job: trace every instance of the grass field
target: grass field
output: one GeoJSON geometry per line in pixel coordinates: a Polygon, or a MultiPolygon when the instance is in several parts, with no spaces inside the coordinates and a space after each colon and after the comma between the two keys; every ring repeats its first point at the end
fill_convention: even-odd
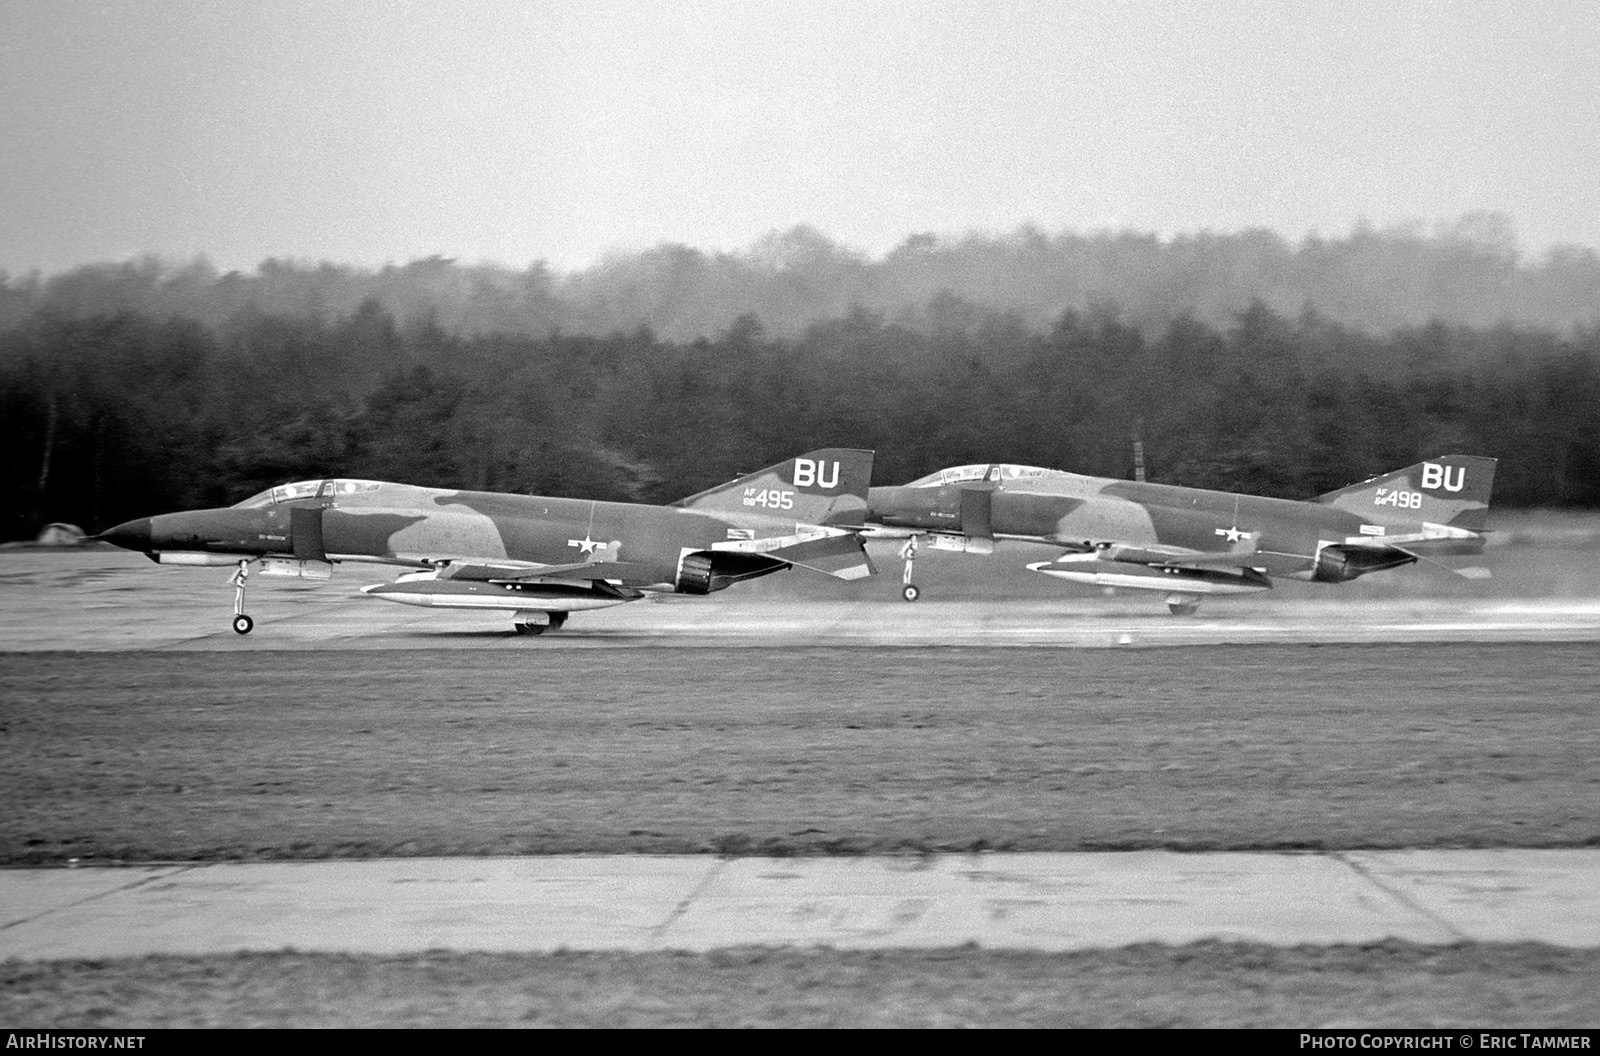
{"type": "MultiPolygon", "coordinates": [[[[1600,728],[1594,718],[1600,658],[1591,644],[1106,650],[1010,649],[611,649],[583,652],[0,653],[0,860],[13,865],[84,861],[637,851],[796,854],[999,849],[1579,846],[1600,844],[1600,728]]],[[[1600,952],[1519,945],[1286,948],[1206,943],[1059,954],[960,949],[940,951],[732,950],[708,954],[419,955],[387,958],[297,954],[0,964],[0,1022],[26,1027],[254,1026],[1600,1026],[1600,952]]]]}
{"type": "Polygon", "coordinates": [[[1600,723],[1594,721],[1600,654],[1589,644],[1104,650],[619,650],[561,655],[456,652],[7,654],[0,658],[0,795],[0,861],[243,859],[392,855],[692,852],[787,854],[1012,850],[1569,846],[1600,845],[1600,723]]]}
{"type": "Polygon", "coordinates": [[[1202,943],[1056,954],[964,948],[930,951],[871,951],[736,949],[703,954],[558,953],[546,956],[432,953],[388,958],[283,953],[204,958],[157,957],[122,961],[0,964],[0,1021],[12,1026],[104,1027],[667,1027],[1330,1027],[1573,1028],[1600,1024],[1600,953],[1529,945],[1426,947],[1397,943],[1355,947],[1281,949],[1245,944],[1202,943]]]}

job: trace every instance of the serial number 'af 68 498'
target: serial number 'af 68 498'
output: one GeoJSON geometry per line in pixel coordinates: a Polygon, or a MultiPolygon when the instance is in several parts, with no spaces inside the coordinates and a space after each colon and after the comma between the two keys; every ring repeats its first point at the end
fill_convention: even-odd
{"type": "Polygon", "coordinates": [[[1420,509],[1423,504],[1424,496],[1419,492],[1395,489],[1395,490],[1380,489],[1374,501],[1375,506],[1390,506],[1409,509],[1420,509]]]}

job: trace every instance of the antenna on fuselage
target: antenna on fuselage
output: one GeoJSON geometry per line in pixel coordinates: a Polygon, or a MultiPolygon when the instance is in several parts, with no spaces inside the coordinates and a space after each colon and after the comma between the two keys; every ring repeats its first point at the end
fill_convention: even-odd
{"type": "Polygon", "coordinates": [[[1142,418],[1135,418],[1132,429],[1132,443],[1134,459],[1134,479],[1138,482],[1146,482],[1146,473],[1142,435],[1142,418]]]}

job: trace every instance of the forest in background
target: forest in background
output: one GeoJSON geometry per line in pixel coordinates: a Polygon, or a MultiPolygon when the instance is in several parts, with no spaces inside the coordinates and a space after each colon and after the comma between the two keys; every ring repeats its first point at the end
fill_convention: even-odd
{"type": "Polygon", "coordinates": [[[1600,254],[1591,248],[1564,245],[1527,259],[1506,217],[1476,212],[1449,223],[1380,229],[1362,225],[1340,238],[1307,237],[1295,244],[1266,229],[1166,237],[1140,232],[1046,233],[1027,227],[1004,235],[911,236],[880,259],[870,259],[804,226],[769,235],[742,252],[711,252],[668,244],[632,254],[613,254],[590,268],[559,274],[540,262],[523,268],[458,263],[438,255],[376,269],[268,258],[252,271],[220,271],[202,258],[179,264],[152,257],[82,267],[51,276],[0,274],[0,327],[13,327],[39,310],[78,317],[119,312],[190,318],[215,331],[228,327],[240,313],[338,319],[372,300],[402,324],[427,319],[450,334],[605,335],[646,327],[666,341],[712,338],[751,315],[774,337],[798,338],[813,324],[862,308],[922,332],[944,328],[952,297],[979,312],[1011,312],[1026,326],[1048,330],[1065,311],[1115,305],[1126,319],[1152,332],[1184,317],[1223,328],[1254,301],[1292,318],[1308,307],[1346,326],[1378,333],[1440,321],[1482,328],[1506,323],[1558,330],[1600,324],[1600,254]]]}
{"type": "Polygon", "coordinates": [[[445,326],[434,310],[399,318],[375,296],[349,310],[240,308],[219,321],[203,313],[131,308],[73,311],[38,305],[0,324],[0,411],[8,441],[0,468],[0,536],[31,539],[45,522],[69,521],[94,532],[132,516],[233,503],[271,484],[328,475],[443,486],[663,503],[818,446],[876,448],[875,481],[899,484],[948,464],[1001,460],[1110,476],[1130,475],[1134,430],[1142,436],[1150,480],[1303,499],[1443,452],[1497,456],[1496,506],[1600,507],[1600,327],[1479,326],[1440,320],[1373,333],[1307,306],[1290,315],[1256,299],[1220,323],[1185,314],[1155,324],[1109,302],[1062,312],[1042,327],[1021,311],[992,309],[942,291],[908,321],[859,304],[784,335],[750,312],[708,337],[670,339],[643,325],[602,334],[445,326]]]}

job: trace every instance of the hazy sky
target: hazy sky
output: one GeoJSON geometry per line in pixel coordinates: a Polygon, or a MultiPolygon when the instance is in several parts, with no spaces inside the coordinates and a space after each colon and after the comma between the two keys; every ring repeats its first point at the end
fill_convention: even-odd
{"type": "Polygon", "coordinates": [[[1351,3],[1218,0],[1184,3],[749,0],[376,2],[353,0],[0,0],[0,267],[15,274],[154,252],[180,260],[201,252],[222,268],[249,267],[270,256],[376,265],[439,253],[466,261],[584,267],[610,251],[677,241],[705,249],[745,249],[766,233],[804,223],[869,254],[879,255],[915,232],[1130,229],[1168,233],[1267,226],[1289,237],[1347,234],[1354,224],[1452,220],[1474,209],[1507,213],[1528,251],[1565,241],[1600,247],[1600,5],[1590,0],[1351,3]]]}

